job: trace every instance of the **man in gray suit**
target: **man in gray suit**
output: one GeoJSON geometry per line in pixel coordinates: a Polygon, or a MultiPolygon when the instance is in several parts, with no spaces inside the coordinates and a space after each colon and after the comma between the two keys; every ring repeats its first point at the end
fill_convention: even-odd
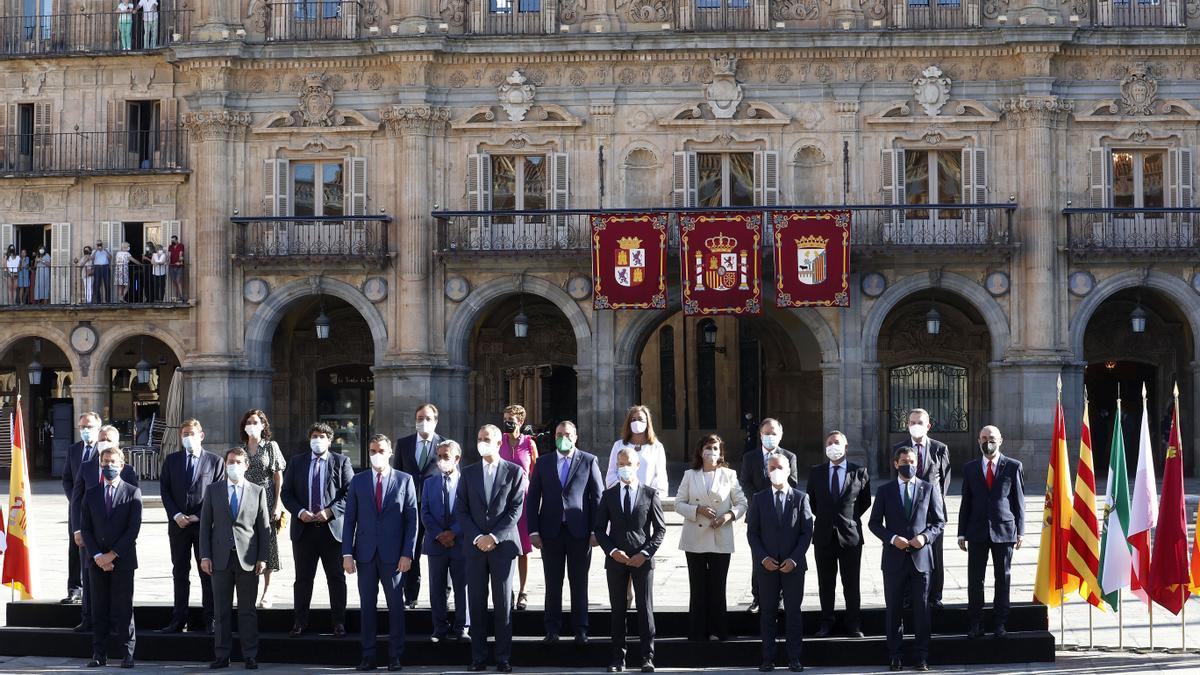
{"type": "Polygon", "coordinates": [[[259,486],[244,480],[248,459],[244,448],[232,448],[225,453],[225,480],[210,484],[206,490],[201,513],[199,540],[202,572],[212,576],[215,622],[215,659],[209,669],[229,668],[232,645],[232,607],[234,588],[237,592],[239,634],[246,669],[257,669],[258,630],[255,604],[258,588],[258,576],[265,571],[269,553],[268,513],[265,490],[259,486]]]}

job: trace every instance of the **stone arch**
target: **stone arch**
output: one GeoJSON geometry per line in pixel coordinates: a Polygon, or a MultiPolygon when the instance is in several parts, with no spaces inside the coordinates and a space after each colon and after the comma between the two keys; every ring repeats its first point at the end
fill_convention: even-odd
{"type": "MultiPolygon", "coordinates": [[[[996,300],[979,284],[963,276],[951,273],[943,273],[937,288],[955,293],[970,303],[982,316],[988,328],[991,339],[991,361],[1001,361],[1007,352],[1010,341],[1009,321],[1006,313],[996,300]]],[[[888,314],[903,301],[914,294],[935,286],[928,274],[916,274],[901,279],[888,287],[870,309],[864,322],[862,336],[863,362],[870,363],[877,361],[877,354],[879,333],[888,314]]]]}
{"type": "Polygon", "coordinates": [[[1143,282],[1143,272],[1139,270],[1130,270],[1112,276],[1100,283],[1085,297],[1072,316],[1069,329],[1070,348],[1076,361],[1084,362],[1084,339],[1088,323],[1103,302],[1121,290],[1141,286],[1158,291],[1175,304],[1182,315],[1186,317],[1190,329],[1195,339],[1193,359],[1200,360],[1200,303],[1195,292],[1189,284],[1179,278],[1160,272],[1150,272],[1143,282]]]}
{"type": "Polygon", "coordinates": [[[58,348],[65,356],[73,372],[82,376],[86,374],[81,367],[80,357],[70,345],[68,336],[56,327],[44,325],[26,325],[19,328],[15,328],[10,332],[6,336],[0,343],[0,357],[6,356],[14,346],[21,341],[30,338],[34,338],[46,340],[58,348]]]}
{"type": "MultiPolygon", "coordinates": [[[[274,289],[268,297],[247,320],[247,329],[245,335],[245,349],[249,366],[256,369],[269,370],[271,366],[271,346],[276,328],[296,300],[317,294],[315,284],[309,279],[299,279],[274,289]]],[[[321,293],[342,299],[355,308],[365,321],[370,329],[374,345],[374,366],[380,366],[388,346],[388,332],[386,323],[376,306],[367,299],[358,288],[339,280],[325,277],[321,279],[320,286],[321,293]]]]}
{"type": "Polygon", "coordinates": [[[134,325],[124,325],[105,331],[101,334],[101,345],[93,355],[96,364],[103,366],[108,363],[117,347],[127,339],[133,337],[144,336],[153,338],[161,342],[174,353],[177,362],[183,365],[185,350],[175,335],[158,327],[147,323],[134,325]]]}

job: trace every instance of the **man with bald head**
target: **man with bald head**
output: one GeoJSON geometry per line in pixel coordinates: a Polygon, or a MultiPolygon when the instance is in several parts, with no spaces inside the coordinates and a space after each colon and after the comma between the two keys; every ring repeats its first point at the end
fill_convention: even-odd
{"type": "Polygon", "coordinates": [[[978,638],[983,635],[982,618],[985,570],[990,552],[994,572],[995,588],[993,602],[995,638],[1003,638],[1006,634],[1005,624],[1009,610],[1010,569],[1014,549],[1022,546],[1024,527],[1023,469],[1020,461],[1001,455],[1000,450],[1003,440],[999,428],[989,425],[982,428],[977,441],[981,457],[967,463],[963,469],[962,497],[958,523],[958,546],[968,552],[968,637],[978,638]]]}

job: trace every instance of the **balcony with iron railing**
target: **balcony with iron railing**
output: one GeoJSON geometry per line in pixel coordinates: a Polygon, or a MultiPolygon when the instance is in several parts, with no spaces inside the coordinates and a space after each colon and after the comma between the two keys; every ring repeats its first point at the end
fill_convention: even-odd
{"type": "Polygon", "coordinates": [[[235,229],[235,259],[259,265],[275,263],[286,264],[358,263],[370,266],[383,266],[390,256],[388,241],[388,230],[391,218],[387,216],[311,216],[307,217],[235,217],[231,219],[235,229]]]}
{"type": "Polygon", "coordinates": [[[65,307],[114,308],[137,309],[189,306],[186,266],[172,267],[168,264],[131,263],[121,266],[114,264],[102,266],[84,265],[77,259],[66,264],[54,263],[44,265],[28,260],[13,273],[5,266],[0,283],[0,311],[33,311],[65,307]]]}
{"type": "Polygon", "coordinates": [[[99,175],[157,173],[184,173],[188,171],[186,139],[182,128],[174,127],[158,129],[99,132],[23,133],[0,135],[0,178],[66,175],[99,175]]]}
{"type": "Polygon", "coordinates": [[[1188,10],[1185,0],[1091,0],[1090,9],[1090,24],[1096,27],[1141,28],[1186,27],[1188,10]]]}
{"type": "Polygon", "coordinates": [[[1062,213],[1067,220],[1067,248],[1072,257],[1079,259],[1088,258],[1130,259],[1139,257],[1200,259],[1200,207],[1184,208],[1065,208],[1062,213]]]}
{"type": "Polygon", "coordinates": [[[262,5],[266,14],[264,18],[267,41],[301,41],[354,40],[364,38],[362,4],[356,0],[302,0],[290,2],[269,2],[262,5]]]}
{"type": "Polygon", "coordinates": [[[93,55],[102,54],[111,55],[159,50],[189,40],[191,28],[191,10],[165,9],[159,11],[157,20],[147,32],[148,21],[141,12],[123,14],[114,12],[86,12],[24,16],[0,16],[0,56],[37,56],[83,54],[93,55]]]}
{"type": "Polygon", "coordinates": [[[770,248],[773,240],[770,214],[822,210],[845,210],[851,212],[851,242],[856,255],[881,255],[928,252],[999,256],[1008,256],[1016,245],[1012,235],[1012,217],[1017,207],[1013,204],[950,205],[922,205],[919,209],[877,205],[854,205],[846,206],[806,205],[729,208],[679,208],[612,210],[436,211],[431,214],[437,224],[436,250],[442,255],[508,255],[528,253],[569,255],[589,252],[592,248],[590,215],[607,213],[668,213],[668,242],[675,247],[678,242],[679,215],[685,213],[754,211],[763,213],[764,230],[763,245],[770,248]]]}

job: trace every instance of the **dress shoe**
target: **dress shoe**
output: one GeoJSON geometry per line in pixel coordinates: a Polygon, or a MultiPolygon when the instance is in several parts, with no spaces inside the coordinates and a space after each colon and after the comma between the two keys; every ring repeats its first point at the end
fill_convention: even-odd
{"type": "Polygon", "coordinates": [[[183,632],[184,628],[183,622],[173,620],[166,626],[155,631],[162,634],[180,633],[183,632]]]}
{"type": "Polygon", "coordinates": [[[258,665],[256,659],[250,658],[246,658],[244,661],[244,668],[247,670],[258,670],[258,665]]]}
{"type": "Polygon", "coordinates": [[[469,636],[465,630],[461,630],[453,632],[448,635],[448,639],[455,642],[468,640],[469,636]]]}
{"type": "Polygon", "coordinates": [[[469,668],[469,671],[476,672],[481,672],[486,670],[486,664],[482,662],[473,662],[469,668]]]}
{"type": "Polygon", "coordinates": [[[903,668],[902,663],[900,659],[893,659],[890,663],[890,671],[901,671],[903,668]]]}
{"type": "Polygon", "coordinates": [[[502,661],[497,664],[497,672],[505,673],[509,673],[514,672],[510,663],[506,661],[502,661]]]}
{"type": "Polygon", "coordinates": [[[925,661],[921,661],[915,668],[916,671],[924,672],[928,672],[930,670],[929,667],[925,661]]]}
{"type": "Polygon", "coordinates": [[[641,666],[641,672],[646,673],[650,673],[655,672],[655,667],[651,658],[646,658],[643,662],[641,666]]]}
{"type": "Polygon", "coordinates": [[[334,624],[332,634],[334,638],[344,638],[347,634],[344,624],[334,624]]]}
{"type": "Polygon", "coordinates": [[[929,603],[930,610],[935,610],[939,611],[944,609],[944,605],[942,601],[938,600],[939,601],[933,601],[929,603]]]}
{"type": "Polygon", "coordinates": [[[543,638],[543,642],[548,643],[555,643],[559,641],[559,635],[556,633],[550,633],[543,638]]]}
{"type": "Polygon", "coordinates": [[[376,667],[373,659],[364,657],[357,666],[355,670],[362,671],[374,671],[376,667]]]}
{"type": "Polygon", "coordinates": [[[95,656],[88,662],[87,667],[90,668],[106,667],[107,663],[106,657],[95,656]]]}
{"type": "Polygon", "coordinates": [[[388,671],[395,672],[402,670],[402,666],[401,662],[399,658],[394,658],[389,661],[388,667],[388,671]]]}
{"type": "Polygon", "coordinates": [[[430,636],[430,642],[435,644],[447,639],[445,635],[439,635],[435,634],[430,636]]]}
{"type": "Polygon", "coordinates": [[[759,610],[759,604],[757,600],[753,600],[749,606],[747,611],[750,613],[757,613],[759,610]]]}
{"type": "Polygon", "coordinates": [[[588,645],[590,642],[590,638],[586,632],[581,632],[576,634],[574,641],[576,645],[588,645]]]}
{"type": "Polygon", "coordinates": [[[788,669],[792,672],[804,672],[804,667],[801,663],[797,661],[790,664],[788,669]]]}
{"type": "Polygon", "coordinates": [[[966,635],[970,639],[977,639],[983,636],[984,633],[982,628],[978,625],[972,625],[968,630],[966,635]]]}
{"type": "Polygon", "coordinates": [[[994,632],[994,637],[997,639],[1002,639],[1006,637],[1007,633],[1006,627],[1003,625],[996,625],[994,632]]]}
{"type": "Polygon", "coordinates": [[[864,634],[860,626],[851,626],[846,632],[847,636],[857,638],[863,638],[864,634]]]}
{"type": "Polygon", "coordinates": [[[608,665],[607,672],[612,673],[617,673],[623,671],[623,665],[618,663],[608,665]]]}
{"type": "Polygon", "coordinates": [[[405,605],[407,609],[416,609],[418,605],[418,601],[414,599],[406,603],[406,605],[405,605]]]}
{"type": "Polygon", "coordinates": [[[828,637],[832,634],[833,630],[833,626],[829,624],[822,624],[817,632],[816,631],[815,637],[819,638],[823,638],[828,637]]]}
{"type": "Polygon", "coordinates": [[[289,631],[289,636],[294,638],[302,635],[307,632],[307,626],[297,623],[293,625],[293,626],[290,632],[289,631]]]}
{"type": "Polygon", "coordinates": [[[120,667],[124,669],[131,669],[135,667],[135,662],[132,656],[126,656],[122,661],[120,667]]]}
{"type": "Polygon", "coordinates": [[[75,604],[80,604],[82,599],[82,593],[81,589],[72,589],[60,602],[60,604],[68,605],[75,604]]]}
{"type": "Polygon", "coordinates": [[[82,633],[92,633],[92,627],[90,622],[82,622],[74,627],[72,628],[73,632],[82,633]]]}
{"type": "Polygon", "coordinates": [[[210,663],[208,667],[213,670],[220,669],[228,668],[230,665],[230,660],[227,658],[222,658],[214,661],[210,663]]]}
{"type": "Polygon", "coordinates": [[[774,671],[775,667],[774,662],[764,662],[760,665],[759,670],[761,672],[770,672],[774,671]]]}

